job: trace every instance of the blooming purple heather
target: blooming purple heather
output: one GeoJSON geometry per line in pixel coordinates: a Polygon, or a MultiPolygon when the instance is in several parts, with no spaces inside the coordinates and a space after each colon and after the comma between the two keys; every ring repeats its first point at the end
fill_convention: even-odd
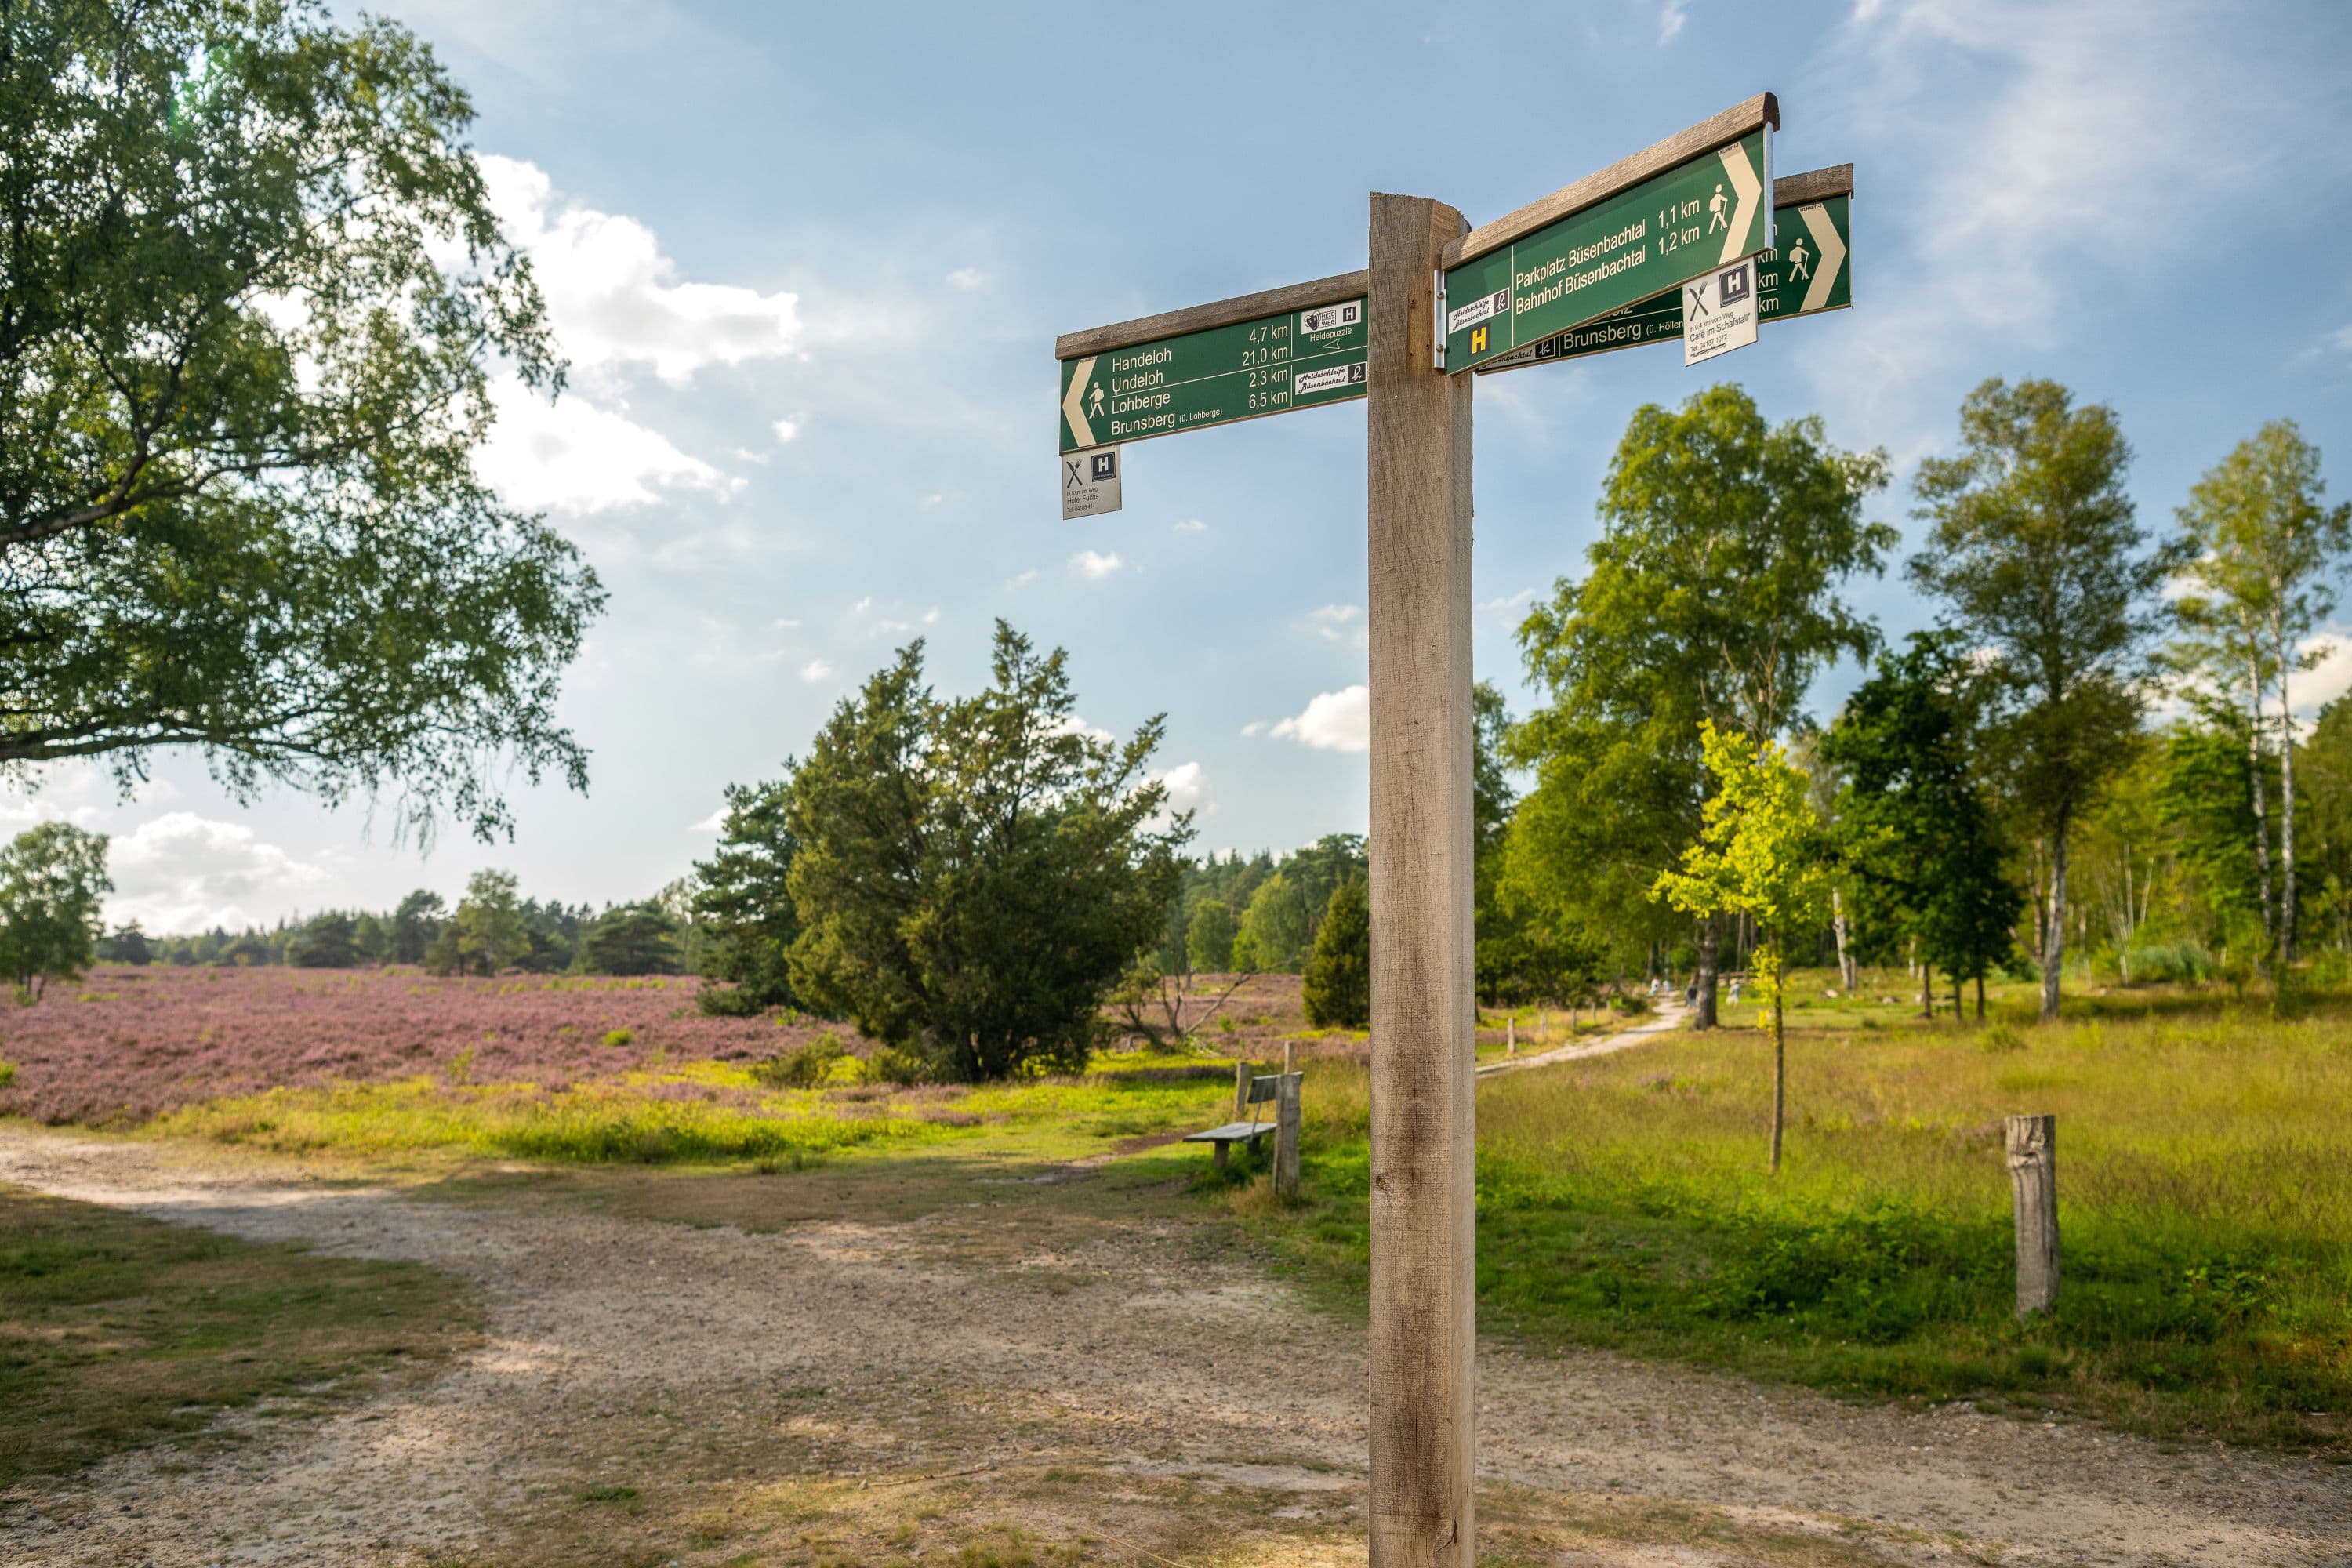
{"type": "MultiPolygon", "coordinates": [[[[54,985],[39,1005],[0,1011],[0,1058],[16,1068],[0,1095],[0,1111],[52,1122],[135,1123],[189,1103],[270,1089],[460,1073],[471,1082],[562,1085],[665,1062],[757,1059],[814,1039],[825,1026],[810,1020],[782,1028],[770,1017],[708,1017],[695,1009],[698,979],[512,976],[492,980],[436,978],[410,970],[337,971],[265,967],[206,969],[127,968],[97,969],[79,986],[54,985]]],[[[864,1047],[845,1026],[839,1032],[853,1052],[864,1047]]]]}

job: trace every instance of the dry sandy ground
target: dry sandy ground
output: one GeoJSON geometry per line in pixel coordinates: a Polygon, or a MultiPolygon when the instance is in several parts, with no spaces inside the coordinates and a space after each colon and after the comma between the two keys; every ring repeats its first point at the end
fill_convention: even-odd
{"type": "MultiPolygon", "coordinates": [[[[934,1245],[923,1220],[903,1225],[802,1224],[771,1235],[614,1217],[561,1204],[457,1203],[269,1179],[204,1154],[0,1129],[0,1180],[260,1239],[303,1241],[324,1252],[422,1260],[472,1280],[488,1307],[488,1342],[431,1384],[395,1388],[320,1421],[255,1424],[249,1441],[194,1454],[163,1448],[119,1457],[74,1482],[26,1488],[0,1503],[0,1561],[12,1564],[415,1563],[499,1549],[536,1500],[643,1465],[704,1463],[782,1431],[802,1475],[951,1474],[1052,1453],[1142,1478],[1184,1469],[1267,1489],[1287,1518],[1360,1519],[1365,1376],[1360,1333],[1170,1220],[1102,1230],[1075,1251],[975,1261],[934,1245]]],[[[2212,1448],[2170,1452],[2082,1424],[2029,1425],[1958,1409],[1907,1415],[1586,1353],[1538,1361],[1497,1346],[1480,1356],[1482,1471],[1498,1484],[1701,1500],[1904,1563],[2335,1564],[2352,1563],[2352,1473],[2317,1462],[2212,1448]]],[[[1574,1562],[1726,1563],[1750,1558],[1677,1547],[1574,1562]]],[[[722,1563],[726,1552],[682,1551],[671,1561],[722,1563]]]]}

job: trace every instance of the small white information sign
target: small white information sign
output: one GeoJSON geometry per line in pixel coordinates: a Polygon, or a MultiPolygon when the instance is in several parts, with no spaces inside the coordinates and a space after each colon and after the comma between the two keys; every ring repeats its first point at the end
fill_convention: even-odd
{"type": "Polygon", "coordinates": [[[1121,510],[1121,447],[1116,444],[1062,454],[1060,460],[1062,475],[1062,516],[1066,521],[1121,510]]]}
{"type": "Polygon", "coordinates": [[[1725,353],[1756,342],[1758,328],[1758,279],[1753,258],[1683,285],[1683,339],[1685,366],[1694,365],[1725,353]]]}

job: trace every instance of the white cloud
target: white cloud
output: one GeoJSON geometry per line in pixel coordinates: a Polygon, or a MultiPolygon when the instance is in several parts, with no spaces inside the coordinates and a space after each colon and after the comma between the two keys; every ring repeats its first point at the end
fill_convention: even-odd
{"type": "Polygon", "coordinates": [[[825,679],[834,673],[834,668],[826,661],[820,658],[812,659],[801,668],[800,675],[803,681],[814,683],[825,679]]]}
{"type": "Polygon", "coordinates": [[[723,829],[729,808],[722,805],[704,818],[691,825],[688,831],[698,833],[716,833],[723,829]]]}
{"type": "Polygon", "coordinates": [[[549,174],[531,163],[485,154],[478,159],[493,205],[509,239],[529,255],[539,288],[547,301],[550,325],[576,373],[592,377],[622,365],[645,364],[667,383],[683,384],[706,366],[785,356],[798,352],[803,335],[795,293],[677,280],[676,262],[663,254],[652,231],[632,217],[556,200],[549,174]]]}
{"type": "Polygon", "coordinates": [[[254,901],[267,900],[272,907],[281,907],[289,896],[328,880],[328,870],[296,859],[276,846],[262,842],[250,827],[177,810],[157,817],[113,839],[108,862],[117,890],[108,901],[106,918],[114,924],[136,919],[152,933],[192,931],[220,926],[236,930],[260,918],[254,901]]]}
{"type": "Polygon", "coordinates": [[[1080,716],[1074,713],[1064,717],[1046,728],[1045,734],[1056,736],[1069,734],[1080,735],[1097,742],[1111,742],[1117,739],[1110,731],[1088,723],[1080,716]]]}
{"type": "Polygon", "coordinates": [[[1218,807],[1213,799],[1209,776],[1203,765],[1195,761],[1182,763],[1156,775],[1155,781],[1166,786],[1167,797],[1163,811],[1154,819],[1154,826],[1165,827],[1179,813],[1192,812],[1197,821],[1214,816],[1218,807]]]}
{"type": "Polygon", "coordinates": [[[1208,524],[1200,519],[1185,519],[1178,521],[1172,525],[1172,531],[1181,533],[1194,533],[1207,531],[1208,524]]]}
{"type": "Polygon", "coordinates": [[[1118,572],[1122,566],[1121,557],[1115,553],[1102,553],[1088,549],[1071,556],[1068,564],[1071,569],[1092,580],[1101,580],[1118,572]]]}
{"type": "Polygon", "coordinates": [[[1916,236],[1877,263],[1903,286],[1807,355],[1824,385],[1863,386],[1883,402],[1887,381],[1930,382],[1990,339],[2046,351],[2072,331],[2074,312],[2126,277],[2158,278],[2210,244],[2209,233],[2181,214],[2231,205],[2273,177],[2281,150],[2322,140],[2343,124],[2342,104],[2260,57],[2270,37],[2229,9],[2115,5],[2054,7],[2032,0],[1891,0],[1858,6],[1822,69],[1830,89],[1808,112],[1807,133],[1825,146],[1870,146],[1875,166],[1905,169],[1885,233],[1916,236]],[[2228,114],[2183,113],[2183,104],[2229,104],[2228,114]]]}
{"type": "Polygon", "coordinates": [[[772,626],[777,628],[797,628],[802,623],[796,618],[778,618],[773,621],[772,626]]]}
{"type": "Polygon", "coordinates": [[[852,614],[861,614],[871,608],[874,603],[874,599],[870,595],[859,599],[851,606],[852,614]]]}
{"type": "Polygon", "coordinates": [[[961,289],[972,289],[980,288],[986,280],[984,275],[975,268],[964,266],[947,274],[947,282],[961,289]]]}
{"type": "Polygon", "coordinates": [[[740,489],[743,482],[682,451],[663,436],[621,415],[568,394],[551,405],[509,377],[492,385],[492,399],[499,418],[486,445],[475,455],[478,472],[509,504],[525,510],[546,510],[576,516],[657,501],[662,490],[688,489],[728,495],[740,489]]]}
{"type": "Polygon", "coordinates": [[[922,623],[926,625],[932,625],[938,622],[941,612],[938,606],[933,606],[921,617],[922,623]]]}
{"type": "Polygon", "coordinates": [[[2324,335],[2324,342],[2330,346],[2352,353],[2352,324],[2324,335]]]}
{"type": "Polygon", "coordinates": [[[1687,0],[1665,0],[1660,14],[1658,41],[1661,47],[1669,43],[1682,32],[1687,21],[1687,0]]]}
{"type": "Polygon", "coordinates": [[[1264,721],[1255,721],[1244,725],[1239,733],[1244,737],[1254,737],[1264,733],[1268,728],[1268,722],[1264,721]]]}
{"type": "Polygon", "coordinates": [[[1273,737],[1291,739],[1311,748],[1344,752],[1363,752],[1369,749],[1369,688],[1358,683],[1337,692],[1317,694],[1299,715],[1275,722],[1269,732],[1273,737]]]}
{"type": "Polygon", "coordinates": [[[1533,601],[1538,590],[1530,585],[1511,595],[1500,596],[1480,603],[1477,606],[1479,613],[1502,615],[1524,608],[1533,601]]]}
{"type": "Polygon", "coordinates": [[[930,493],[922,497],[919,503],[921,509],[926,510],[934,509],[942,504],[945,499],[943,493],[930,493]]]}
{"type": "Polygon", "coordinates": [[[1320,636],[1327,640],[1337,643],[1344,642],[1360,647],[1368,646],[1368,628],[1362,607],[1355,605],[1326,605],[1310,613],[1309,619],[1320,636]]]}
{"type": "Polygon", "coordinates": [[[1039,574],[1036,569],[1031,568],[1006,581],[1007,589],[1019,588],[1034,580],[1039,574]]]}
{"type": "Polygon", "coordinates": [[[779,418],[772,423],[772,429],[778,443],[789,443],[795,438],[799,431],[799,424],[794,420],[779,418]]]}

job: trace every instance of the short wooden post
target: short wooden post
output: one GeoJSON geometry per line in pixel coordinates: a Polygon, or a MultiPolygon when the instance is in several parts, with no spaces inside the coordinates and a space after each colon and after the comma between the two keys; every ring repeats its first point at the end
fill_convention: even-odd
{"type": "Polygon", "coordinates": [[[1426,199],[1376,194],[1370,197],[1368,511],[1370,771],[1369,833],[1370,929],[1370,1568],[1469,1568],[1474,1562],[1474,1017],[1472,742],[1472,379],[1436,369],[1433,275],[1443,248],[1465,230],[1455,210],[1426,199]]]}
{"type": "Polygon", "coordinates": [[[1245,1059],[1237,1062],[1235,1068],[1235,1083],[1233,1121],[1238,1121],[1247,1117],[1249,1109],[1248,1094],[1254,1064],[1245,1059]]]}
{"type": "Polygon", "coordinates": [[[1302,1075],[1286,1070],[1278,1080],[1276,1100],[1277,1113],[1276,1151],[1274,1179],[1276,1194],[1286,1198],[1296,1197],[1300,1184],[1300,1154],[1302,1075]]]}
{"type": "Polygon", "coordinates": [[[2053,1115],[2011,1115],[2004,1121],[2006,1153],[2013,1188],[2016,1248],[2016,1315],[2021,1320],[2055,1307],[2060,1279],[2060,1242],[2055,1194],[2055,1119],[2053,1115]]]}
{"type": "Polygon", "coordinates": [[[1506,1056],[1516,1056],[1516,1019],[1515,1015],[1507,1016],[1506,1026],[1506,1056]]]}
{"type": "Polygon", "coordinates": [[[1283,1044],[1283,1060],[1282,1070],[1284,1075],[1287,1076],[1297,1071],[1296,1063],[1296,1041],[1285,1040],[1283,1044]]]}

